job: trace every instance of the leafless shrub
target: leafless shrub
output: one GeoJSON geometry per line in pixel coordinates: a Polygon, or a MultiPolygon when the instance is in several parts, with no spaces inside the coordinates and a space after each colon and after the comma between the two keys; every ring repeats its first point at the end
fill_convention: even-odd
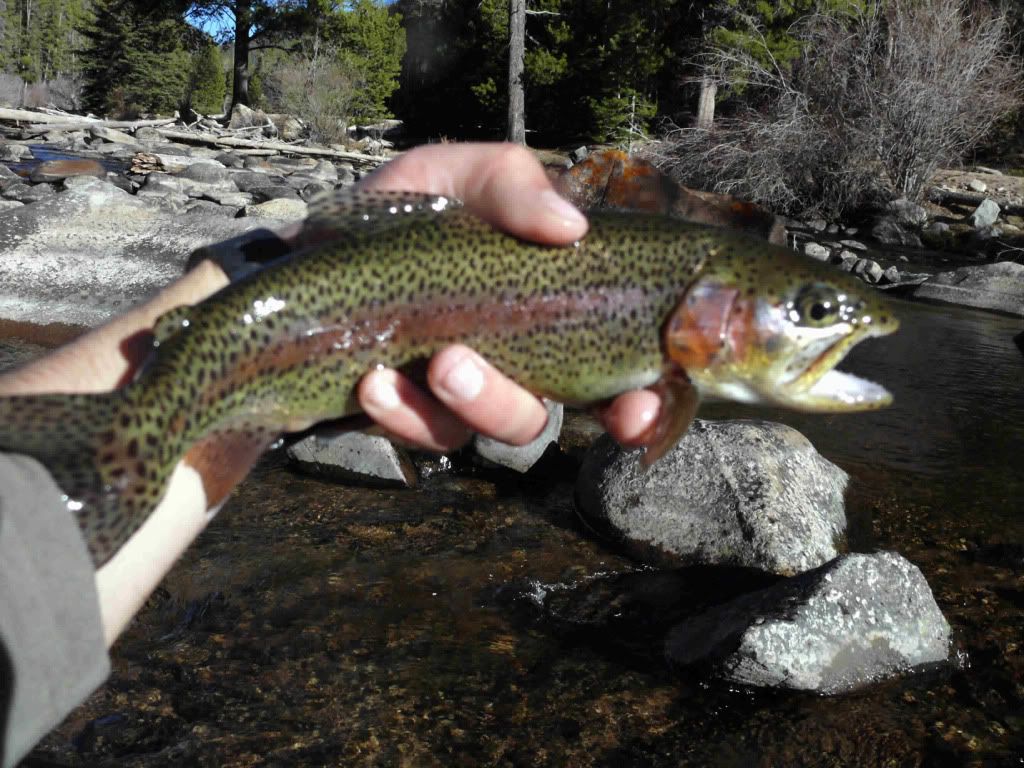
{"type": "Polygon", "coordinates": [[[79,112],[82,107],[81,98],[83,79],[80,74],[74,75],[62,74],[47,83],[49,91],[49,102],[56,108],[71,112],[79,112]]]}
{"type": "Polygon", "coordinates": [[[0,103],[15,107],[21,106],[25,84],[22,78],[18,75],[7,73],[0,73],[0,103]]]}
{"type": "Polygon", "coordinates": [[[347,124],[360,83],[340,60],[332,47],[316,44],[308,55],[299,56],[282,63],[266,78],[264,86],[266,100],[273,110],[290,113],[300,118],[307,125],[311,140],[324,144],[341,143],[346,136],[347,124]]]}
{"type": "Polygon", "coordinates": [[[712,50],[703,63],[701,75],[739,92],[737,109],[730,118],[718,120],[710,130],[695,128],[676,129],[647,151],[683,182],[750,199],[782,212],[837,215],[875,196],[916,198],[938,166],[955,162],[984,137],[998,120],[1020,106],[1022,94],[1021,68],[1013,57],[1007,16],[981,3],[968,5],[962,0],[891,0],[842,13],[814,13],[793,29],[803,45],[803,53],[791,67],[781,66],[772,56],[763,34],[755,28],[755,52],[733,49],[712,50]]]}

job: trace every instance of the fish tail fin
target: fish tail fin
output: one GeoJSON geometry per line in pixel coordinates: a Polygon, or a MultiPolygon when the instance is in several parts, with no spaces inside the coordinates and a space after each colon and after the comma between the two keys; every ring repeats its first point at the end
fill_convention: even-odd
{"type": "Polygon", "coordinates": [[[16,396],[0,399],[0,451],[32,456],[45,466],[64,495],[69,511],[75,514],[96,567],[107,561],[141,524],[162,495],[168,473],[159,451],[162,446],[155,425],[147,425],[127,408],[124,391],[99,394],[49,394],[16,396]]]}

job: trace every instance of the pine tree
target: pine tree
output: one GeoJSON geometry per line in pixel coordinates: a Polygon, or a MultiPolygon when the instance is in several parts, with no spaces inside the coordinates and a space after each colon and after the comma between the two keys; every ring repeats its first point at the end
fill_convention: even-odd
{"type": "Polygon", "coordinates": [[[374,121],[391,117],[387,102],[399,85],[398,78],[406,48],[406,38],[401,15],[392,13],[381,3],[374,0],[354,0],[346,10],[338,10],[333,19],[335,25],[334,34],[341,62],[351,70],[362,84],[352,106],[353,116],[363,121],[374,121]]]}
{"type": "Polygon", "coordinates": [[[96,0],[94,21],[81,29],[87,41],[82,53],[84,82],[83,103],[86,108],[104,113],[134,114],[141,111],[167,113],[176,109],[184,99],[192,69],[191,57],[185,46],[200,32],[190,28],[179,18],[141,12],[124,0],[96,0]]]}
{"type": "Polygon", "coordinates": [[[226,92],[225,73],[222,66],[222,55],[217,45],[209,41],[205,46],[201,47],[193,58],[194,66],[190,92],[191,107],[202,114],[219,114],[223,111],[226,92]]]}

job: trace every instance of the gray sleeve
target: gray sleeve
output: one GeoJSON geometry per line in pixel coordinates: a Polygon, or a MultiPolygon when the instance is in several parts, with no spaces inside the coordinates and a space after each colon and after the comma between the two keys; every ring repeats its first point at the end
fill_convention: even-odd
{"type": "Polygon", "coordinates": [[[93,565],[74,519],[63,504],[57,487],[40,463],[26,457],[0,454],[0,766],[7,768],[17,763],[47,732],[56,726],[106,678],[110,669],[100,617],[93,565]]]}

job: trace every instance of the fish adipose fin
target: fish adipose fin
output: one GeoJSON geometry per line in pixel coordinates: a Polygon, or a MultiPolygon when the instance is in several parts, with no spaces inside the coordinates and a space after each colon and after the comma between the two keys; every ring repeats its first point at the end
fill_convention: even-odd
{"type": "Polygon", "coordinates": [[[440,212],[461,207],[461,203],[454,198],[420,193],[361,190],[357,191],[328,192],[310,201],[309,212],[299,238],[301,243],[307,246],[340,236],[369,237],[421,220],[434,220],[440,212]]]}
{"type": "Polygon", "coordinates": [[[644,440],[647,448],[640,461],[644,467],[649,467],[668,452],[687,431],[695,416],[699,403],[699,394],[682,369],[677,367],[670,367],[652,389],[660,395],[661,405],[658,416],[644,440]]]}

